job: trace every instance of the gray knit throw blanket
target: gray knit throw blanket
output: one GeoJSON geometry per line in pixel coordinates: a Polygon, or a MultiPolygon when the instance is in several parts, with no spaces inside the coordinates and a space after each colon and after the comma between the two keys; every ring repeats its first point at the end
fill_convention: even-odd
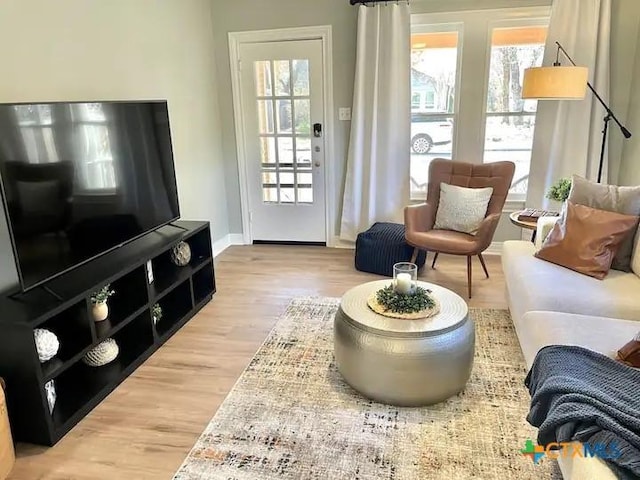
{"type": "Polygon", "coordinates": [[[613,458],[604,459],[620,479],[640,479],[640,370],[629,367],[599,353],[579,347],[558,345],[546,347],[540,350],[525,381],[532,398],[530,411],[527,419],[529,423],[538,428],[538,444],[546,445],[552,442],[566,442],[577,441],[594,446],[609,446],[611,451],[619,450],[620,454],[613,458]]]}

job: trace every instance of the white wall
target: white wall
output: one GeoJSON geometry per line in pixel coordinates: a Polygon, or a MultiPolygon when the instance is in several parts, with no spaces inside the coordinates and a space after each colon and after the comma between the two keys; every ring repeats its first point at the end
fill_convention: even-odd
{"type": "MultiPolygon", "coordinates": [[[[229,232],[216,79],[210,0],[1,0],[0,9],[0,102],[111,99],[168,99],[182,218],[211,220],[214,239],[222,238],[229,232]]],[[[6,225],[0,219],[0,289],[15,280],[10,247],[5,237],[6,225]]]]}
{"type": "MultiPolygon", "coordinates": [[[[626,125],[633,135],[631,139],[625,141],[619,179],[621,185],[640,185],[640,35],[634,42],[629,41],[635,47],[634,55],[630,58],[628,62],[631,66],[632,76],[631,94],[628,106],[628,120],[626,125]]],[[[613,127],[612,135],[618,135],[617,127],[613,127]]]]}
{"type": "MultiPolygon", "coordinates": [[[[333,113],[335,150],[335,177],[327,180],[337,185],[334,202],[337,210],[341,212],[350,122],[339,121],[337,111],[338,107],[351,107],[352,103],[355,66],[357,8],[350,6],[349,0],[212,0],[214,6],[213,11],[214,37],[217,49],[217,67],[221,116],[224,120],[222,127],[224,156],[225,160],[230,232],[235,233],[242,233],[242,228],[238,169],[234,123],[230,66],[228,50],[228,32],[258,30],[319,25],[331,25],[333,35],[334,83],[334,101],[336,109],[333,113]]],[[[339,218],[336,218],[335,229],[339,230],[339,218]]]]}

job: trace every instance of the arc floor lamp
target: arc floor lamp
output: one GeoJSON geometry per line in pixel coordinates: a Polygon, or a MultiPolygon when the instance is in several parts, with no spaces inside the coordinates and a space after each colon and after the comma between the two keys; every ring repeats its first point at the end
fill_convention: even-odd
{"type": "Polygon", "coordinates": [[[588,81],[588,69],[577,65],[559,42],[555,41],[557,48],[556,62],[550,67],[537,67],[526,69],[524,74],[522,99],[551,100],[579,100],[584,99],[588,87],[606,111],[603,121],[602,142],[597,180],[599,184],[602,179],[602,174],[609,122],[613,120],[619,127],[624,137],[628,139],[632,136],[631,132],[620,122],[611,109],[588,81]],[[561,51],[573,66],[562,66],[559,59],[561,51]]]}

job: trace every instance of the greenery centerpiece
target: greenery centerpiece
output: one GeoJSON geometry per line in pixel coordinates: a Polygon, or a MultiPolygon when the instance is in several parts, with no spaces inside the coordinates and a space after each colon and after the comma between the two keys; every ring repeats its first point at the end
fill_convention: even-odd
{"type": "Polygon", "coordinates": [[[550,187],[546,194],[546,198],[557,201],[562,203],[568,199],[572,184],[571,179],[566,178],[562,178],[550,187]]]}
{"type": "Polygon", "coordinates": [[[109,316],[109,311],[107,303],[108,299],[116,292],[110,288],[111,287],[109,283],[99,290],[91,295],[92,308],[92,312],[94,319],[96,322],[105,320],[109,316]]]}
{"type": "Polygon", "coordinates": [[[433,316],[439,312],[439,304],[433,296],[431,290],[426,289],[418,286],[410,293],[401,293],[396,290],[393,285],[389,285],[375,292],[368,301],[369,307],[377,313],[389,317],[407,319],[418,319],[433,316]]]}

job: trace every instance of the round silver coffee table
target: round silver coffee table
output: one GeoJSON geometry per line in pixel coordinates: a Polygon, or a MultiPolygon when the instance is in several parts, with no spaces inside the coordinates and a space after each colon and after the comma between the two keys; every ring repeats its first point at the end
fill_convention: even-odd
{"type": "Polygon", "coordinates": [[[367,304],[367,300],[372,293],[390,284],[390,279],[367,283],[353,288],[344,295],[334,321],[334,343],[336,363],[339,371],[349,385],[364,395],[379,402],[401,406],[418,406],[438,403],[458,393],[465,387],[472,370],[475,342],[475,329],[465,301],[455,293],[440,286],[424,282],[418,282],[419,286],[430,290],[440,303],[440,312],[431,318],[416,320],[406,320],[387,318],[372,311],[367,304]]]}

